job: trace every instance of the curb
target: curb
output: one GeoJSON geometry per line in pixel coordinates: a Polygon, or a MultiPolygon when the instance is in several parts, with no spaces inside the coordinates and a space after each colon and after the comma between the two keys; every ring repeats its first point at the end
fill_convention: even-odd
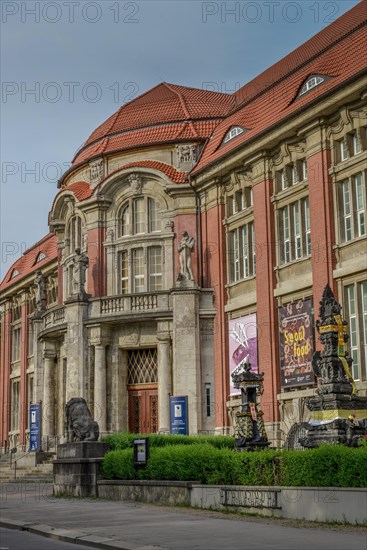
{"type": "Polygon", "coordinates": [[[125,550],[147,550],[155,548],[157,550],[169,550],[162,547],[146,545],[141,546],[137,546],[119,539],[111,538],[88,533],[86,531],[53,527],[48,525],[11,519],[2,517],[0,521],[0,527],[22,531],[27,531],[34,534],[57,540],[86,546],[103,550],[110,550],[114,549],[125,550]]]}

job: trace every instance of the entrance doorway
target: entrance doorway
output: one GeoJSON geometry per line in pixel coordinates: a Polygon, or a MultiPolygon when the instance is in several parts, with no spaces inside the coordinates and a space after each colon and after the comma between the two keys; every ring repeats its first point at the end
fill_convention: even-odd
{"type": "Polygon", "coordinates": [[[158,395],[156,387],[155,389],[129,390],[129,431],[133,433],[156,433],[158,430],[158,395]]]}
{"type": "Polygon", "coordinates": [[[127,378],[128,400],[129,427],[129,431],[133,433],[156,433],[158,430],[158,374],[157,351],[154,347],[148,349],[128,350],[128,374],[127,378]]]}

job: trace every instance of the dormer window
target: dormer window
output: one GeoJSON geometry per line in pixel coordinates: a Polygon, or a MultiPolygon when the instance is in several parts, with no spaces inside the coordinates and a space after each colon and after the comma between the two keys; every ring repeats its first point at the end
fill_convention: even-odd
{"type": "Polygon", "coordinates": [[[10,279],[12,279],[19,275],[20,274],[18,270],[16,269],[14,269],[11,274],[10,279]]]}
{"type": "Polygon", "coordinates": [[[238,126],[234,126],[228,131],[224,138],[223,143],[227,143],[228,142],[237,136],[243,133],[244,131],[244,129],[238,126]]]}
{"type": "Polygon", "coordinates": [[[37,263],[45,259],[46,259],[46,257],[45,253],[41,251],[37,256],[35,263],[37,263]]]}
{"type": "Polygon", "coordinates": [[[313,75],[306,80],[302,86],[299,93],[299,97],[311,90],[325,81],[325,77],[318,75],[313,75]]]}

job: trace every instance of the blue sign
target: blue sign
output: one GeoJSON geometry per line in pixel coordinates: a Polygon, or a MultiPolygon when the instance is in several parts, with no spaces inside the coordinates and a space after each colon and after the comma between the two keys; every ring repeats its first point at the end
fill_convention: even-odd
{"type": "Polygon", "coordinates": [[[188,396],[179,396],[181,397],[171,396],[170,399],[170,433],[173,434],[188,435],[188,396]]]}
{"type": "Polygon", "coordinates": [[[31,404],[30,407],[30,451],[38,451],[41,447],[41,420],[42,416],[41,411],[41,404],[31,404]]]}

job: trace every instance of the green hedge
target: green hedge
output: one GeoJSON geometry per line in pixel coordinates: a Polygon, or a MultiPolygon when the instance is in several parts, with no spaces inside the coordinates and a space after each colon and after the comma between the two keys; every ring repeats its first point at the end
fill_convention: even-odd
{"type": "Polygon", "coordinates": [[[134,439],[142,437],[147,437],[151,447],[163,447],[173,445],[209,444],[217,448],[225,448],[234,449],[234,438],[230,436],[207,436],[201,435],[197,436],[175,435],[150,434],[115,433],[117,434],[105,436],[102,440],[109,443],[111,450],[121,450],[129,448],[133,448],[133,443],[134,439]]]}
{"type": "Polygon", "coordinates": [[[218,449],[207,444],[197,445],[174,445],[152,448],[147,468],[135,468],[133,464],[133,449],[115,450],[106,454],[103,463],[103,474],[105,479],[137,479],[195,481],[205,484],[302,486],[329,487],[367,487],[367,448],[357,449],[340,446],[324,446],[317,449],[301,451],[274,451],[268,450],[250,453],[239,453],[226,448],[218,449]]]}

